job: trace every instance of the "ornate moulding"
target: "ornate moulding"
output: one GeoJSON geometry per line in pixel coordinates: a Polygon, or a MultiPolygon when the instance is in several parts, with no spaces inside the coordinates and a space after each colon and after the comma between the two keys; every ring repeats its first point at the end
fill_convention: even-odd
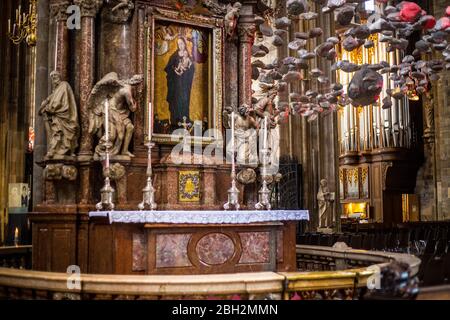
{"type": "Polygon", "coordinates": [[[108,217],[111,223],[159,223],[182,224],[248,224],[262,222],[269,222],[309,220],[309,210],[279,210],[257,211],[247,211],[243,210],[238,212],[214,211],[98,211],[90,212],[89,217],[108,217]]]}

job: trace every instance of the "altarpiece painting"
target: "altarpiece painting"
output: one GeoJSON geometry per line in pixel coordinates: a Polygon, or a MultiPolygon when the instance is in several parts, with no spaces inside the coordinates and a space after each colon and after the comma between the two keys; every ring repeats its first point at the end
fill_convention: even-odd
{"type": "Polygon", "coordinates": [[[150,85],[147,100],[153,104],[153,111],[152,139],[157,142],[166,142],[177,141],[177,136],[173,132],[178,129],[188,129],[191,136],[195,136],[203,141],[211,141],[217,139],[217,132],[220,132],[221,126],[222,95],[223,59],[222,30],[214,25],[214,19],[204,19],[204,21],[192,20],[188,17],[172,19],[172,11],[159,10],[158,14],[152,15],[152,22],[148,30],[147,48],[147,80],[150,85]],[[220,129],[215,132],[207,129],[220,129]]]}

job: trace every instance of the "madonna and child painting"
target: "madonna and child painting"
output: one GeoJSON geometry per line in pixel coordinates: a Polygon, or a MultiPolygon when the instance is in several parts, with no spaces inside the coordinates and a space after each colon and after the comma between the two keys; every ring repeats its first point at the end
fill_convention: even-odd
{"type": "Polygon", "coordinates": [[[155,35],[154,110],[154,134],[171,134],[175,129],[186,128],[191,130],[195,126],[202,125],[203,131],[207,129],[210,91],[210,33],[202,29],[171,22],[160,21],[156,22],[155,35]]]}

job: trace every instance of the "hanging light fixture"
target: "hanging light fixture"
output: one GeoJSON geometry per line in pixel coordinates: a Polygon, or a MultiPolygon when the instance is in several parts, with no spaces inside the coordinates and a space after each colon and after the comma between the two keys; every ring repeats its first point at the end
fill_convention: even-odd
{"type": "Polygon", "coordinates": [[[11,27],[11,19],[8,20],[8,37],[15,45],[19,45],[24,39],[28,45],[32,47],[36,45],[37,37],[36,35],[37,31],[37,0],[30,0],[29,5],[29,13],[22,13],[22,9],[20,5],[18,9],[16,9],[16,14],[15,21],[11,27]]]}

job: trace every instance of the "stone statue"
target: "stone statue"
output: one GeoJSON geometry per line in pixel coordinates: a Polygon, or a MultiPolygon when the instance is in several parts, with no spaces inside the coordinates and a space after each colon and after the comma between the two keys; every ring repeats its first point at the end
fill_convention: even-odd
{"type": "MultiPolygon", "coordinates": [[[[278,93],[278,89],[277,85],[273,85],[273,86],[265,90],[263,90],[264,96],[260,99],[254,105],[255,114],[259,117],[259,125],[262,130],[264,126],[265,117],[267,116],[268,120],[268,135],[267,139],[269,156],[268,157],[269,172],[273,171],[274,175],[278,171],[279,153],[279,142],[280,138],[279,134],[278,125],[280,121],[280,111],[274,107],[274,100],[278,93]]],[[[262,146],[260,146],[260,153],[262,150],[262,146]]]]}
{"type": "Polygon", "coordinates": [[[334,200],[334,193],[330,192],[328,188],[328,183],[326,179],[321,179],[319,190],[317,194],[317,198],[319,207],[319,218],[320,222],[319,226],[323,228],[330,227],[333,222],[333,209],[331,204],[334,200]]]}
{"type": "MultiPolygon", "coordinates": [[[[257,147],[257,130],[259,127],[258,123],[252,115],[252,111],[245,104],[238,108],[239,113],[234,113],[235,121],[235,135],[236,159],[236,163],[239,165],[248,165],[256,167],[258,163],[257,147]]],[[[231,128],[231,109],[229,106],[224,112],[224,122],[228,128],[231,128]]]]}
{"type": "Polygon", "coordinates": [[[225,21],[225,25],[226,35],[228,39],[232,39],[234,37],[238,19],[239,19],[240,11],[242,6],[241,3],[237,2],[232,5],[230,4],[227,5],[227,12],[224,19],[225,21]]]}
{"type": "Polygon", "coordinates": [[[50,75],[52,81],[53,91],[42,103],[38,113],[39,115],[44,117],[45,126],[47,134],[47,140],[48,148],[46,157],[50,159],[61,157],[68,155],[75,156],[75,150],[78,146],[79,128],[77,108],[75,98],[72,89],[68,83],[61,80],[61,74],[57,71],[53,71],[50,75]]]}
{"type": "Polygon", "coordinates": [[[136,75],[129,79],[125,80],[119,79],[117,73],[113,72],[108,74],[95,85],[88,100],[88,109],[90,114],[89,121],[89,133],[98,136],[100,140],[95,150],[95,159],[105,154],[105,145],[106,139],[104,129],[104,117],[105,105],[106,99],[109,103],[109,139],[111,144],[110,151],[110,155],[115,156],[120,155],[128,157],[135,157],[129,150],[129,146],[134,131],[134,127],[129,117],[131,112],[135,112],[138,106],[133,96],[133,86],[140,84],[143,80],[143,75],[136,75]]]}

